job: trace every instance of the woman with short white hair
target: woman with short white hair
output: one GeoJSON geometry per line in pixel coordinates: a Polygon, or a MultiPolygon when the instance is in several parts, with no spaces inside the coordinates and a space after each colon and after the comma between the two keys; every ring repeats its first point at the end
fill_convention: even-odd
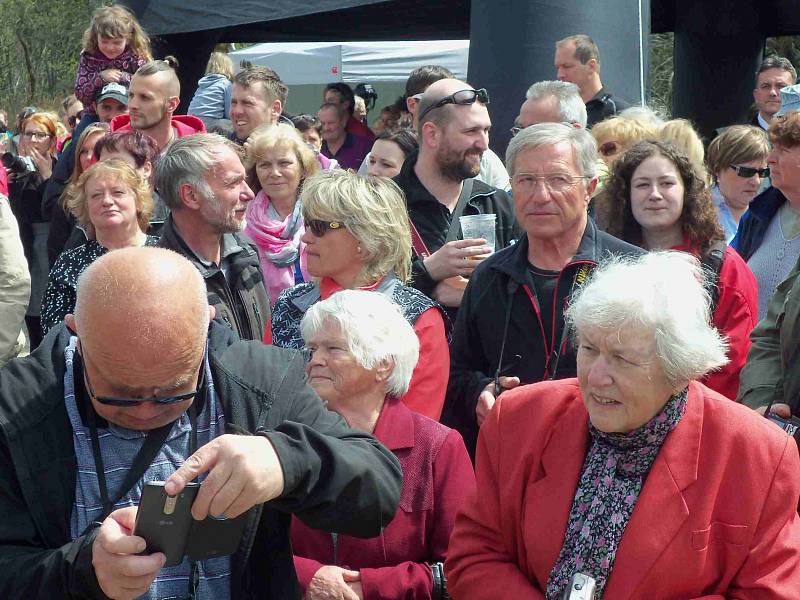
{"type": "Polygon", "coordinates": [[[286,289],[274,305],[270,330],[266,341],[282,347],[299,348],[303,345],[300,329],[301,319],[311,305],[344,289],[364,289],[384,295],[398,305],[420,339],[420,360],[403,401],[413,410],[436,420],[440,418],[449,372],[449,353],[442,307],[408,284],[411,265],[411,236],[404,194],[393,181],[382,177],[360,177],[352,171],[336,170],[309,177],[304,183],[301,199],[305,231],[301,238],[307,258],[307,270],[315,280],[286,289]]]}
{"type": "Polygon", "coordinates": [[[596,598],[794,598],[800,589],[800,521],[796,512],[800,495],[800,460],[794,439],[765,418],[705,387],[696,380],[726,362],[725,342],[709,320],[709,299],[698,260],[688,254],[666,251],[606,262],[573,297],[566,317],[578,337],[577,378],[532,384],[502,394],[481,428],[476,463],[477,491],[465,504],[454,529],[446,569],[453,599],[538,598],[558,600],[578,575],[596,598]]]}
{"type": "Polygon", "coordinates": [[[457,432],[406,408],[399,398],[406,394],[419,354],[419,340],[400,310],[383,295],[359,290],[344,290],[311,306],[302,319],[301,331],[309,353],[308,382],[332,411],[341,415],[351,427],[370,433],[397,455],[405,476],[397,515],[378,537],[364,540],[312,529],[293,518],[292,539],[297,573],[306,600],[337,598],[372,600],[444,598],[446,589],[442,566],[456,513],[464,497],[474,489],[474,475],[462,438],[457,432]]]}

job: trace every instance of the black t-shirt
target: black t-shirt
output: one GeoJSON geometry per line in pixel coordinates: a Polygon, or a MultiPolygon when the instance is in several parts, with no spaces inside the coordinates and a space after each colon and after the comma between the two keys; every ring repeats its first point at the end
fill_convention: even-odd
{"type": "Polygon", "coordinates": [[[543,325],[545,336],[545,343],[550,349],[553,333],[552,329],[553,323],[554,296],[560,271],[552,271],[539,268],[533,265],[529,265],[530,272],[541,313],[541,318],[543,325]]]}

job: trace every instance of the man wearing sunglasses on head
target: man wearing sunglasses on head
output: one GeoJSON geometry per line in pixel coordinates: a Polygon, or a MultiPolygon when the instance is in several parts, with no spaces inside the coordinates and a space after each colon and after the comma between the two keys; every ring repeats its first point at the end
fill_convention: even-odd
{"type": "Polygon", "coordinates": [[[508,194],[473,178],[479,174],[482,156],[487,149],[491,122],[487,108],[489,97],[485,89],[475,90],[466,83],[455,79],[443,79],[431,84],[423,94],[417,107],[419,150],[407,156],[400,174],[393,179],[405,192],[412,229],[412,238],[414,251],[412,285],[446,307],[451,318],[455,318],[466,284],[466,279],[483,259],[493,251],[482,239],[462,239],[459,223],[459,216],[495,214],[495,250],[501,250],[515,239],[519,233],[508,194]]]}
{"type": "Polygon", "coordinates": [[[164,225],[159,245],[182,254],[193,263],[205,279],[209,304],[216,308],[216,318],[226,323],[242,339],[262,340],[271,313],[269,296],[265,286],[256,245],[246,236],[240,233],[244,226],[245,208],[255,196],[246,181],[246,173],[241,160],[243,149],[218,134],[198,134],[176,140],[159,160],[156,169],[156,189],[171,212],[164,225]]]}
{"type": "MultiPolygon", "coordinates": [[[[377,535],[395,513],[402,477],[398,461],[371,436],[348,428],[341,418],[328,411],[305,381],[305,358],[299,353],[239,340],[227,327],[211,321],[215,310],[207,304],[204,281],[190,261],[169,250],[137,247],[113,251],[94,262],[80,277],[75,310],[30,357],[12,360],[0,373],[0,512],[4,519],[0,534],[0,598],[168,598],[293,599],[300,596],[288,538],[292,513],[312,527],[365,537],[377,535]],[[164,567],[165,555],[146,548],[146,540],[133,534],[145,482],[165,481],[165,494],[177,497],[194,478],[201,484],[191,507],[192,518],[224,520],[243,516],[245,525],[235,553],[164,567]]],[[[160,527],[169,526],[169,508],[165,505],[160,527]]],[[[190,535],[187,551],[198,550],[190,535]]]]}

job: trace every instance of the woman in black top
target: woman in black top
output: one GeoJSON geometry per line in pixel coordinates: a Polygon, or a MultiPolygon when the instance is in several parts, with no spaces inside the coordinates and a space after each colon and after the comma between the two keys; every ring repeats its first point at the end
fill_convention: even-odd
{"type": "Polygon", "coordinates": [[[157,238],[145,234],[153,208],[153,201],[149,186],[131,166],[121,160],[114,159],[93,165],[80,176],[68,199],[68,207],[89,238],[85,245],[62,252],[51,272],[42,307],[42,328],[45,333],[62,321],[65,315],[74,312],[78,277],[89,264],[110,250],[132,246],[156,246],[157,238]]]}

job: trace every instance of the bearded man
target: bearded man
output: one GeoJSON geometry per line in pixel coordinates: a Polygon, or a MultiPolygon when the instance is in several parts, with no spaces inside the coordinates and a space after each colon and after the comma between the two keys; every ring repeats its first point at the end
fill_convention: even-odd
{"type": "Polygon", "coordinates": [[[461,239],[458,217],[463,215],[496,214],[496,251],[511,243],[519,234],[511,202],[507,194],[474,178],[480,173],[481,158],[488,148],[491,123],[487,108],[489,99],[485,89],[476,90],[466,83],[455,79],[442,79],[430,85],[420,98],[417,113],[418,117],[419,151],[407,157],[400,174],[394,179],[406,195],[414,243],[413,286],[445,306],[453,319],[461,302],[467,277],[491,250],[484,242],[474,239],[461,239]]]}

